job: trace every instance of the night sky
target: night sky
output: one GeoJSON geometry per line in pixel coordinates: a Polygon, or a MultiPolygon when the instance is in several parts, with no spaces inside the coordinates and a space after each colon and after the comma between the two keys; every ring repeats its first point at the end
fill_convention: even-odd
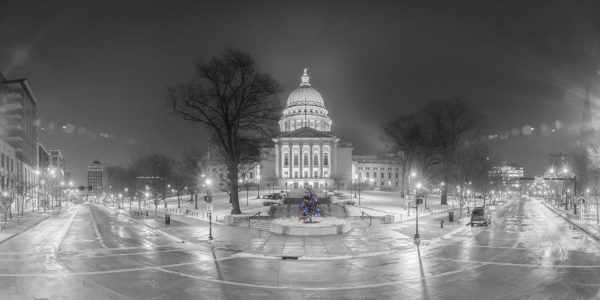
{"type": "Polygon", "coordinates": [[[381,125],[399,115],[415,112],[431,100],[452,97],[462,98],[475,110],[488,117],[492,148],[501,161],[523,163],[527,175],[542,172],[549,153],[568,150],[576,138],[587,85],[592,98],[593,116],[597,115],[600,90],[600,1],[440,1],[417,5],[400,4],[395,1],[272,1],[215,1],[209,4],[202,1],[138,1],[0,1],[0,69],[9,79],[28,78],[38,98],[41,123],[40,140],[49,149],[61,149],[78,185],[86,181],[86,166],[94,159],[108,165],[126,164],[137,153],[159,152],[178,157],[189,147],[206,147],[206,134],[199,124],[184,121],[170,113],[165,103],[166,87],[189,79],[193,73],[193,60],[220,55],[226,47],[248,50],[256,59],[260,70],[269,73],[284,86],[282,101],[298,86],[303,67],[308,67],[312,86],[322,93],[333,121],[334,133],[355,146],[354,153],[372,153],[385,150],[380,142],[381,125]]]}

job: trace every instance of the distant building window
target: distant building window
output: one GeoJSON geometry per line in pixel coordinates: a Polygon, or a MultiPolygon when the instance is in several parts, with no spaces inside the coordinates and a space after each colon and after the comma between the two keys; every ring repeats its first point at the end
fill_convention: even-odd
{"type": "Polygon", "coordinates": [[[324,166],[328,166],[329,157],[328,153],[324,153],[323,164],[324,166]]]}
{"type": "Polygon", "coordinates": [[[303,174],[304,177],[302,178],[308,178],[308,171],[304,171],[303,174]]]}
{"type": "Polygon", "coordinates": [[[289,153],[285,153],[284,156],[284,166],[289,166],[289,153]]]}
{"type": "Polygon", "coordinates": [[[303,164],[304,166],[308,166],[309,164],[309,157],[308,153],[304,153],[303,156],[303,164]]]}
{"type": "Polygon", "coordinates": [[[373,178],[377,178],[377,174],[375,171],[373,174],[373,178]]]}
{"type": "Polygon", "coordinates": [[[288,172],[284,172],[284,178],[288,178],[289,177],[288,172]]]}
{"type": "Polygon", "coordinates": [[[362,178],[362,172],[359,172],[359,174],[358,178],[362,178]]]}
{"type": "Polygon", "coordinates": [[[313,156],[313,165],[318,165],[318,153],[315,153],[313,156]]]}
{"type": "Polygon", "coordinates": [[[313,175],[315,175],[312,177],[317,178],[318,178],[318,172],[315,171],[313,175]]]}
{"type": "Polygon", "coordinates": [[[391,179],[392,177],[392,173],[388,173],[388,178],[391,179]]]}
{"type": "Polygon", "coordinates": [[[328,173],[329,172],[325,171],[324,170],[323,175],[326,179],[328,177],[328,173]]]}
{"type": "Polygon", "coordinates": [[[369,178],[370,177],[370,173],[368,172],[366,172],[366,178],[369,178]]]}
{"type": "Polygon", "coordinates": [[[399,173],[395,173],[396,176],[395,176],[397,180],[399,177],[399,173]]]}
{"type": "Polygon", "coordinates": [[[5,167],[5,161],[4,163],[5,156],[3,152],[1,155],[1,166],[4,167],[5,167]]]}
{"type": "Polygon", "coordinates": [[[298,178],[298,171],[295,171],[294,174],[294,178],[298,178]]]}
{"type": "Polygon", "coordinates": [[[251,171],[249,174],[249,178],[253,178],[253,174],[251,171]]]}
{"type": "Polygon", "coordinates": [[[382,172],[379,174],[382,176],[380,176],[382,179],[385,178],[384,173],[382,172]]]}
{"type": "Polygon", "coordinates": [[[298,166],[298,155],[296,152],[293,157],[293,164],[294,166],[298,166]]]}

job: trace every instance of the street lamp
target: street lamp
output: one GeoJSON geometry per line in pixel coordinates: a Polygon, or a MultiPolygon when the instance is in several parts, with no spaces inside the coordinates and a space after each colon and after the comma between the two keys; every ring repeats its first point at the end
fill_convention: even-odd
{"type": "MultiPolygon", "coordinates": [[[[212,231],[212,208],[209,209],[209,205],[207,202],[207,209],[209,221],[209,242],[211,242],[211,244],[213,240],[212,231]]],[[[207,196],[206,201],[212,203],[210,187],[212,183],[212,181],[211,180],[207,178],[205,181],[205,183],[207,187],[206,192],[207,196]]]]}
{"type": "Polygon", "coordinates": [[[418,211],[418,207],[420,203],[418,196],[418,192],[422,186],[421,183],[417,183],[416,188],[417,194],[416,192],[415,205],[416,232],[413,239],[415,244],[415,245],[419,246],[420,242],[420,236],[418,232],[418,215],[419,215],[418,211]]]}

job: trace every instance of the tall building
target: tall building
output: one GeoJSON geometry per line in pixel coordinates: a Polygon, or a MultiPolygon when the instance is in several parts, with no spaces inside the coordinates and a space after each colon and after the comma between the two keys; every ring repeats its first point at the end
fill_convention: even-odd
{"type": "Polygon", "coordinates": [[[274,143],[274,149],[265,149],[260,167],[261,179],[267,182],[273,179],[291,189],[303,188],[310,185],[317,189],[343,185],[351,183],[352,147],[347,144],[341,144],[340,139],[331,132],[333,123],[328,114],[323,97],[310,83],[310,78],[307,73],[307,69],[304,69],[304,73],[301,77],[301,82],[299,87],[292,91],[288,98],[279,123],[281,134],[272,139],[274,143]]]}
{"type": "Polygon", "coordinates": [[[65,164],[65,160],[61,150],[50,150],[48,151],[50,158],[50,162],[49,166],[56,171],[59,176],[60,179],[64,179],[66,165],[65,164]]]}
{"type": "Polygon", "coordinates": [[[505,163],[500,164],[502,165],[492,167],[489,173],[492,183],[492,185],[498,189],[504,190],[506,189],[516,191],[520,191],[521,185],[520,178],[524,176],[524,168],[517,164],[513,163],[509,164],[505,163]]]}
{"type": "Polygon", "coordinates": [[[48,169],[50,166],[50,156],[48,152],[45,148],[41,143],[38,143],[38,165],[39,169],[43,171],[48,169]]]}
{"type": "Polygon", "coordinates": [[[27,186],[35,185],[36,179],[35,171],[38,167],[38,126],[36,125],[37,119],[37,99],[27,80],[21,79],[9,80],[0,74],[0,103],[1,107],[0,136],[5,141],[14,149],[15,157],[15,166],[16,180],[27,186]]]}
{"type": "Polygon", "coordinates": [[[88,166],[88,186],[92,187],[94,192],[101,192],[103,188],[103,168],[102,164],[98,161],[94,161],[92,165],[88,166]]]}

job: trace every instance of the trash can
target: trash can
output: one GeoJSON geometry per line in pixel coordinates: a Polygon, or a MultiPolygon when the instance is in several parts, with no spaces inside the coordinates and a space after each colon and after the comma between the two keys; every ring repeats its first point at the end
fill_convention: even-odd
{"type": "Polygon", "coordinates": [[[452,211],[447,214],[449,214],[448,216],[448,220],[449,222],[453,222],[453,220],[454,212],[452,211]]]}
{"type": "Polygon", "coordinates": [[[165,223],[166,225],[170,225],[170,214],[165,214],[165,223]]]}

